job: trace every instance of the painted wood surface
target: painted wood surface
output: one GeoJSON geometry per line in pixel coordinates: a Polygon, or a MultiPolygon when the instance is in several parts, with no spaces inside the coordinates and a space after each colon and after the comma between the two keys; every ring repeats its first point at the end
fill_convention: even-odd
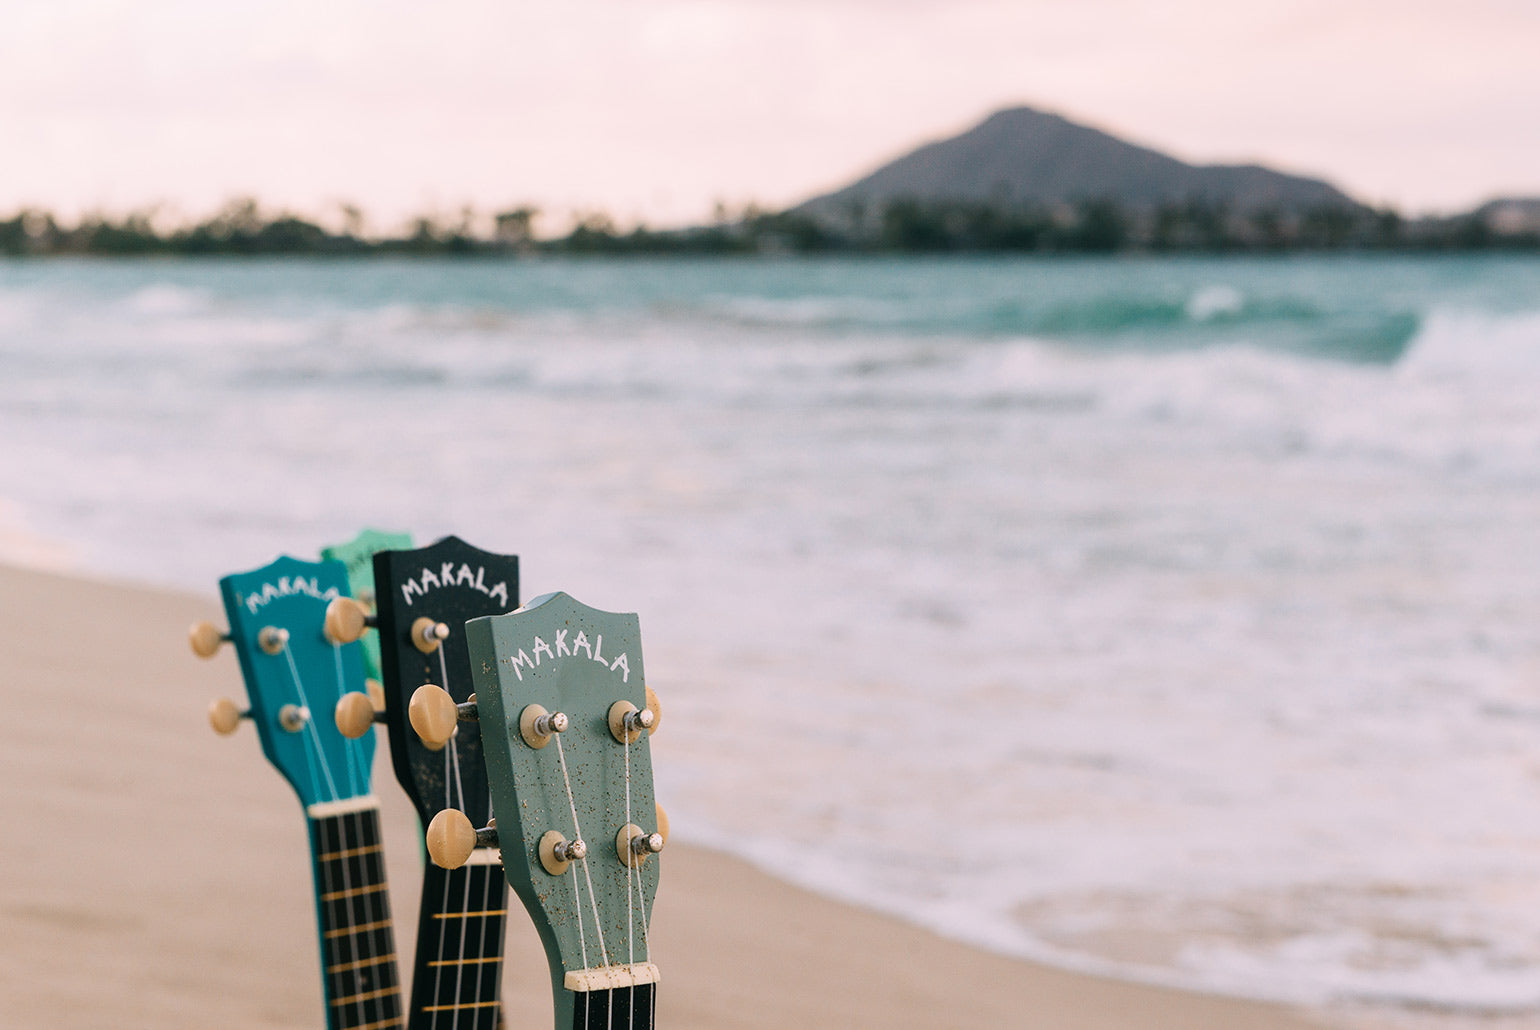
{"type": "Polygon", "coordinates": [[[638,616],[600,611],[559,592],[545,595],[506,615],[470,620],[466,629],[493,806],[507,877],[538,929],[550,963],[557,1030],[595,1025],[651,1026],[655,984],[621,985],[613,990],[574,990],[567,975],[650,962],[646,933],[662,857],[654,854],[635,869],[621,861],[616,849],[616,834],[629,823],[651,833],[656,827],[654,790],[648,733],[640,731],[633,742],[621,743],[610,731],[610,708],[619,700],[647,707],[638,616]],[[568,716],[569,728],[538,750],[526,743],[520,728],[520,716],[531,703],[568,716]],[[540,839],[551,830],[588,844],[588,857],[555,876],[541,864],[540,839]]]}
{"type": "MultiPolygon", "coordinates": [[[[373,558],[378,552],[389,549],[398,550],[410,548],[413,542],[410,534],[382,531],[366,527],[351,540],[341,544],[324,547],[321,552],[322,560],[341,560],[347,571],[350,595],[372,613],[376,608],[373,558]]],[[[376,680],[381,678],[380,646],[376,637],[366,636],[361,640],[366,676],[376,680]]]]}
{"type": "MultiPolygon", "coordinates": [[[[465,726],[444,749],[425,748],[405,716],[411,695],[426,682],[442,687],[459,703],[473,693],[464,626],[468,619],[506,612],[518,606],[518,557],[480,550],[451,535],[417,550],[382,550],[373,557],[373,580],[377,586],[377,635],[380,645],[386,701],[385,716],[393,769],[425,826],[443,808],[458,808],[479,827],[492,816],[481,742],[473,724],[465,726]],[[426,653],[413,641],[413,628],[424,618],[449,626],[449,632],[436,649],[426,653]]],[[[409,1021],[414,1030],[455,1026],[459,1030],[496,1030],[508,888],[499,866],[479,863],[448,871],[428,863],[424,875],[409,1021]]]]}
{"type": "Polygon", "coordinates": [[[322,982],[328,1030],[401,1026],[401,1001],[378,826],[378,804],[371,794],[373,735],[350,741],[337,730],[332,717],[337,700],[346,692],[365,689],[363,659],[358,644],[336,645],[325,637],[322,627],[328,602],[349,592],[346,571],[341,562],[307,562],[284,556],[263,568],[227,576],[219,582],[232,641],[245,681],[250,711],[264,754],[291,786],[306,811],[311,845],[322,982]]]}

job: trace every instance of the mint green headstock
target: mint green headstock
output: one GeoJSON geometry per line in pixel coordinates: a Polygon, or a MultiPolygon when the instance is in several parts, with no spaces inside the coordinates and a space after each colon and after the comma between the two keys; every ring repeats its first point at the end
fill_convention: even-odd
{"type": "Polygon", "coordinates": [[[605,1006],[626,1026],[649,1026],[657,971],[650,961],[646,934],[657,884],[664,829],[655,801],[648,728],[656,729],[657,707],[645,685],[637,615],[599,611],[559,592],[545,595],[510,613],[465,623],[479,724],[499,842],[509,883],[525,904],[544,942],[552,976],[557,1028],[588,1026],[589,1011],[605,1006]],[[541,713],[566,715],[565,730],[540,734],[533,724],[541,713]],[[586,846],[585,857],[564,860],[561,848],[580,838],[586,846]]]}
{"type": "MultiPolygon", "coordinates": [[[[372,613],[377,608],[372,557],[380,551],[411,549],[412,539],[409,533],[392,533],[365,527],[358,535],[348,542],[324,547],[321,551],[322,560],[340,560],[346,568],[350,595],[372,613]]],[[[377,681],[381,680],[381,660],[378,637],[368,633],[361,640],[367,677],[377,681]]]]}

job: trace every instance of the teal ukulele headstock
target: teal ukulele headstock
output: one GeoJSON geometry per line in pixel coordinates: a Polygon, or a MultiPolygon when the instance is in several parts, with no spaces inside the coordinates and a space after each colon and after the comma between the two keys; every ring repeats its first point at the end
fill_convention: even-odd
{"type": "MultiPolygon", "coordinates": [[[[394,533],[366,528],[350,541],[325,547],[321,551],[322,560],[339,560],[346,566],[350,596],[359,602],[371,613],[377,610],[373,558],[376,553],[387,550],[403,550],[412,547],[412,539],[409,533],[394,533]]],[[[366,677],[376,680],[381,680],[381,658],[378,640],[370,635],[362,640],[366,677]]]]}
{"type": "MultiPolygon", "coordinates": [[[[356,644],[335,644],[323,634],[323,625],[328,602],[349,592],[346,572],[341,562],[308,562],[282,556],[266,567],[224,577],[219,584],[229,624],[228,638],[237,654],[249,697],[249,712],[239,714],[229,702],[216,702],[209,713],[216,730],[230,732],[241,714],[248,715],[255,725],[265,755],[292,786],[305,807],[369,795],[374,745],[372,734],[356,740],[346,739],[336,728],[332,714],[342,694],[366,687],[361,650],[356,644]]],[[[212,655],[222,637],[206,624],[193,628],[192,646],[199,655],[212,655]]]]}
{"type": "MultiPolygon", "coordinates": [[[[629,1026],[650,1026],[657,969],[650,962],[647,933],[667,824],[655,801],[649,738],[661,718],[655,695],[646,687],[637,615],[602,612],[559,592],[543,596],[508,614],[474,619],[465,624],[476,702],[448,708],[447,724],[434,730],[432,715],[413,722],[425,736],[448,736],[458,718],[478,718],[496,827],[478,835],[497,838],[509,882],[524,903],[544,943],[552,976],[557,1028],[588,1027],[590,1014],[602,1011],[629,1026]]],[[[445,811],[429,829],[429,847],[436,861],[447,851],[441,845],[459,813],[445,811]]]]}

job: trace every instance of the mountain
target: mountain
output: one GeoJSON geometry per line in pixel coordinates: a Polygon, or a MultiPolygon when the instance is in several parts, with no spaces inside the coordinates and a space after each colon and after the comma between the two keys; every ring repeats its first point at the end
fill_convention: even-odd
{"type": "Polygon", "coordinates": [[[924,145],[843,188],[805,202],[795,210],[821,218],[843,218],[859,207],[872,212],[900,199],[1022,205],[1054,206],[1088,200],[1111,200],[1130,210],[1148,210],[1164,204],[1195,200],[1211,204],[1224,203],[1237,213],[1271,209],[1292,213],[1320,207],[1358,208],[1362,206],[1326,181],[1278,172],[1258,165],[1194,165],[1052,114],[1023,106],[999,111],[962,135],[924,145]]]}

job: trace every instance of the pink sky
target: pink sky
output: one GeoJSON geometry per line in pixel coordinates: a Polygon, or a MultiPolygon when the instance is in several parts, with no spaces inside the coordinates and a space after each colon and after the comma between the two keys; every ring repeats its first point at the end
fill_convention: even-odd
{"type": "Polygon", "coordinates": [[[575,210],[605,208],[621,218],[667,222],[704,217],[716,200],[782,205],[838,184],[919,143],[964,129],[994,109],[1021,102],[1049,108],[1196,162],[1252,160],[1328,177],[1358,197],[1415,211],[1463,209],[1498,193],[1540,194],[1540,2],[1526,0],[1274,2],[1187,0],[578,0],[538,5],[518,0],[324,0],[9,0],[0,40],[0,213],[31,203],[69,212],[157,203],[201,215],[229,196],[247,194],[316,214],[347,198],[364,206],[385,229],[412,211],[539,204],[554,230],[575,210]]]}

